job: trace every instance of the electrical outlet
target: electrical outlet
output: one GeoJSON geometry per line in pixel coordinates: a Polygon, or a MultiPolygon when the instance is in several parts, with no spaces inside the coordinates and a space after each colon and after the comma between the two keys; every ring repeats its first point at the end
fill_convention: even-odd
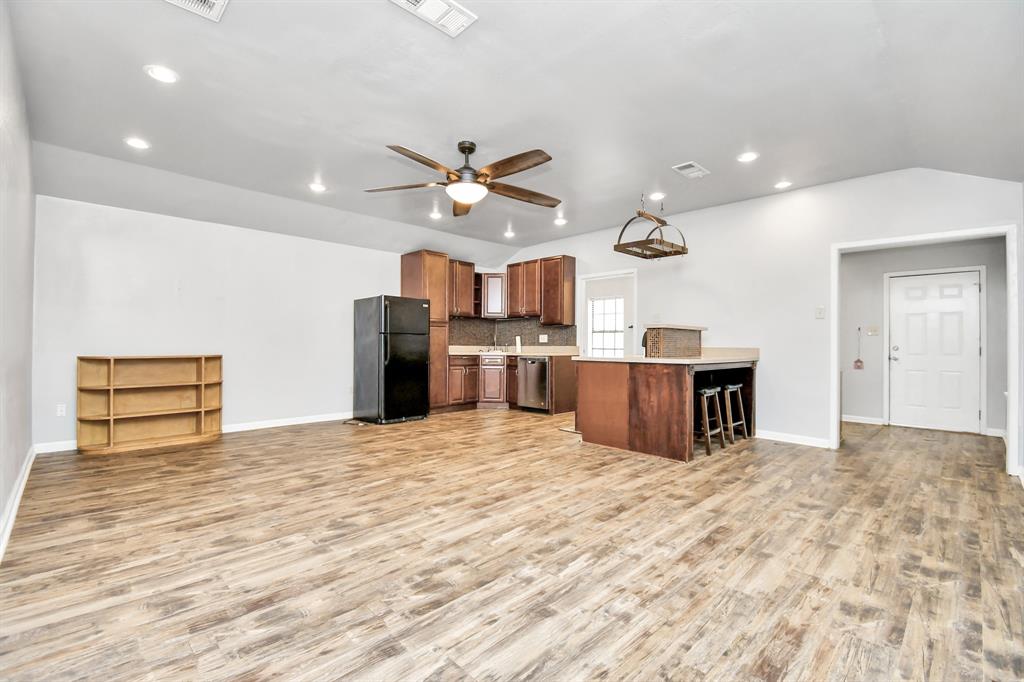
{"type": "Polygon", "coordinates": [[[62,417],[66,416],[66,404],[60,403],[56,405],[56,416],[62,417]]]}
{"type": "Polygon", "coordinates": [[[817,306],[815,309],[815,319],[825,319],[826,315],[825,314],[826,310],[824,306],[817,306]]]}
{"type": "Polygon", "coordinates": [[[548,335],[546,334],[540,334],[539,337],[539,343],[548,343],[548,335]]]}

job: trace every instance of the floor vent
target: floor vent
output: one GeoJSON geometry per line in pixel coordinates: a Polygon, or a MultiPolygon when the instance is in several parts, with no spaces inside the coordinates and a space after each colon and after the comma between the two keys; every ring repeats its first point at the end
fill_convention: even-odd
{"type": "Polygon", "coordinates": [[[679,164],[672,167],[673,170],[690,179],[698,179],[707,176],[711,172],[699,164],[691,161],[679,164]]]}
{"type": "Polygon", "coordinates": [[[477,16],[453,0],[391,0],[391,2],[403,8],[453,38],[457,36],[477,20],[477,16]]]}
{"type": "Polygon", "coordinates": [[[164,0],[167,2],[182,8],[205,18],[215,22],[219,22],[224,12],[229,0],[164,0]]]}

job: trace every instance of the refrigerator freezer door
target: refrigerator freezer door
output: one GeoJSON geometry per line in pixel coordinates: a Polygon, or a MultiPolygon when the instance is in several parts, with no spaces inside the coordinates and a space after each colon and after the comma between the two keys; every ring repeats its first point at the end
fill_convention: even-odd
{"type": "Polygon", "coordinates": [[[428,412],[428,367],[429,337],[424,334],[392,334],[381,334],[383,360],[380,390],[381,410],[381,418],[386,421],[426,416],[428,412]]]}
{"type": "Polygon", "coordinates": [[[382,332],[394,334],[429,334],[429,300],[423,299],[383,296],[383,311],[382,332]]]}

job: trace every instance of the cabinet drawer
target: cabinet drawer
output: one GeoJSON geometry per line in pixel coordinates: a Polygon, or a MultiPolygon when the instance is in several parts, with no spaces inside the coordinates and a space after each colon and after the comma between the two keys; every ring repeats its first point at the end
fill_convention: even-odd
{"type": "Polygon", "coordinates": [[[505,362],[504,356],[480,356],[480,364],[485,365],[504,366],[505,362]]]}
{"type": "Polygon", "coordinates": [[[478,366],[480,360],[479,356],[468,356],[454,355],[449,357],[449,366],[463,367],[472,366],[478,366]]]}

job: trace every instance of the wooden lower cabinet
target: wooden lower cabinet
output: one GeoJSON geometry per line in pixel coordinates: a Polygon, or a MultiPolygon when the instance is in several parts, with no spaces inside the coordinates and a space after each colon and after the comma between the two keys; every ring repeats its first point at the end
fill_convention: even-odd
{"type": "Polygon", "coordinates": [[[448,323],[438,324],[431,323],[429,330],[429,364],[428,385],[429,407],[434,408],[444,407],[449,404],[449,393],[448,352],[449,334],[448,323]]]}
{"type": "Polygon", "coordinates": [[[510,406],[517,406],[518,384],[518,357],[508,357],[506,364],[506,400],[510,406]]]}
{"type": "Polygon", "coordinates": [[[447,383],[447,397],[448,405],[460,405],[478,402],[479,397],[479,387],[480,375],[479,358],[475,356],[450,356],[448,360],[447,383]]]}
{"type": "Polygon", "coordinates": [[[505,356],[481,356],[479,403],[503,404],[506,402],[506,371],[505,367],[506,361],[505,356]]]}

